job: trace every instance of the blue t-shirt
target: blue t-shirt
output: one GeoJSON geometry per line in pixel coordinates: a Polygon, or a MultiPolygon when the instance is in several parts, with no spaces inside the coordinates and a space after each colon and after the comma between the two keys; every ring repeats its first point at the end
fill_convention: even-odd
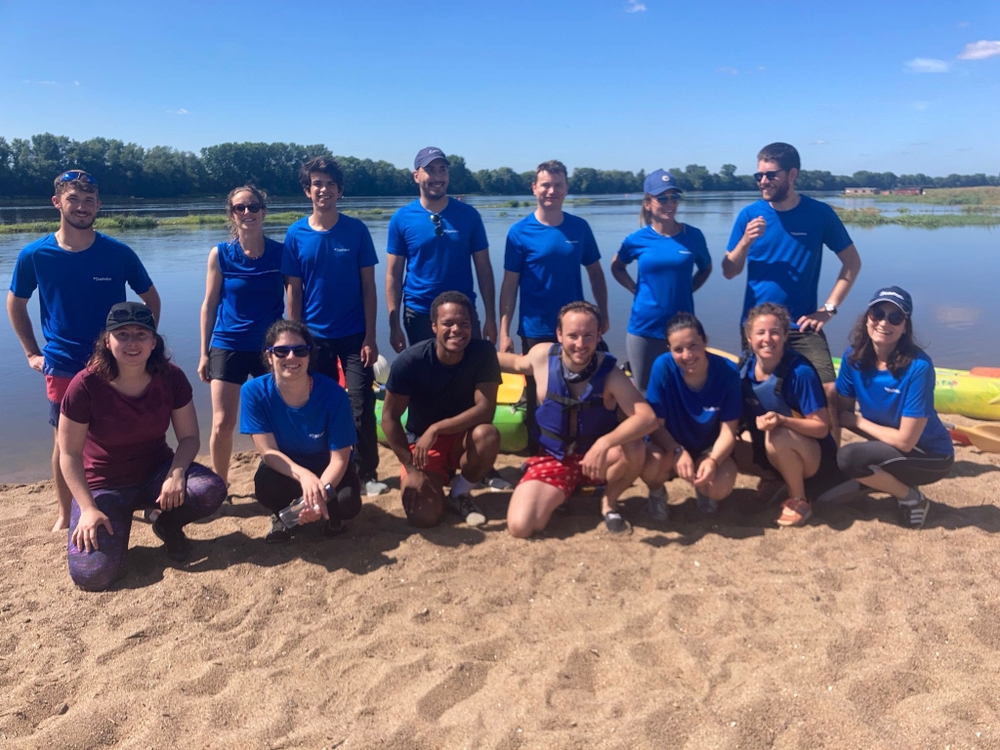
{"type": "Polygon", "coordinates": [[[667,352],[656,359],[652,367],[646,397],[657,416],[664,419],[667,431],[695,458],[713,445],[720,433],[721,423],[739,418],[742,414],[742,394],[739,375],[734,362],[713,353],[707,353],[709,363],[707,380],[699,391],[692,391],[684,381],[682,372],[675,362],[671,353],[667,352]]]}
{"type": "Polygon", "coordinates": [[[438,237],[431,212],[424,208],[418,199],[396,211],[389,223],[387,253],[407,258],[403,289],[403,296],[406,307],[419,313],[428,314],[433,300],[444,291],[454,290],[464,293],[475,305],[476,297],[473,286],[472,254],[488,249],[488,242],[481,216],[477,210],[450,197],[447,206],[440,214],[443,233],[438,237]]]}
{"type": "Polygon", "coordinates": [[[345,391],[332,379],[317,373],[312,374],[313,385],[309,400],[299,408],[289,407],[282,398],[275,383],[273,372],[245,382],[241,388],[240,430],[242,434],[273,434],[279,450],[298,464],[313,462],[329,456],[330,451],[354,446],[357,442],[354,420],[349,399],[345,391]]]}
{"type": "Polygon", "coordinates": [[[217,245],[217,258],[222,277],[222,285],[211,346],[234,351],[259,351],[263,348],[264,336],[269,326],[284,315],[284,288],[282,270],[283,244],[269,238],[264,238],[264,252],[259,258],[249,258],[244,252],[237,237],[217,245]]]}
{"type": "Polygon", "coordinates": [[[329,231],[316,231],[309,226],[308,216],[290,225],[285,238],[284,257],[281,267],[282,274],[302,279],[302,320],[316,336],[327,339],[339,338],[366,332],[360,269],[375,266],[378,261],[370,233],[366,225],[357,219],[340,213],[337,223],[329,231]]]}
{"type": "Polygon", "coordinates": [[[10,290],[17,298],[28,299],[38,288],[41,326],[46,343],[43,350],[46,370],[74,374],[83,369],[93,352],[95,340],[105,327],[108,313],[113,305],[126,300],[125,283],[137,294],[145,294],[152,286],[152,282],[137,255],[127,245],[97,232],[94,242],[88,249],[76,252],[66,251],[59,246],[53,233],[25,247],[20,253],[15,265],[10,290]]]}
{"type": "Polygon", "coordinates": [[[851,245],[852,241],[840,219],[829,205],[803,195],[795,209],[777,212],[767,201],[760,200],[742,209],[735,222],[727,248],[732,251],[742,238],[747,224],[758,216],[766,220],[766,231],[750,246],[746,260],[747,280],[741,323],[745,322],[747,311],[765,302],[784,305],[790,313],[791,328],[798,330],[797,319],[817,310],[817,291],[821,268],[823,244],[838,254],[851,245]]]}
{"type": "Polygon", "coordinates": [[[837,392],[846,397],[855,399],[863,417],[880,425],[896,429],[900,427],[901,417],[924,418],[928,420],[916,446],[919,450],[936,455],[954,455],[954,450],[950,436],[940,420],[934,407],[935,372],[932,360],[921,350],[907,368],[897,377],[887,370],[857,370],[847,362],[852,350],[849,346],[843,356],[836,384],[837,392]]]}
{"type": "Polygon", "coordinates": [[[684,223],[682,231],[672,238],[658,234],[650,225],[633,233],[626,238],[617,254],[620,261],[627,265],[638,259],[638,269],[635,294],[627,331],[633,335],[665,340],[666,322],[679,311],[694,313],[692,282],[693,268],[703,271],[712,264],[703,232],[684,223]]]}
{"type": "Polygon", "coordinates": [[[593,234],[587,221],[564,212],[562,224],[555,226],[543,225],[533,213],[511,226],[507,237],[504,265],[504,270],[520,274],[519,287],[520,293],[518,334],[524,337],[535,338],[555,336],[559,311],[565,304],[584,299],[579,266],[588,266],[600,260],[600,254],[593,234]]]}

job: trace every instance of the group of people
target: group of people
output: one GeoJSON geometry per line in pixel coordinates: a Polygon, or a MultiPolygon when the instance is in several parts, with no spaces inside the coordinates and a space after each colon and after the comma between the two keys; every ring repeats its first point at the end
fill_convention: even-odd
{"type": "MultiPolygon", "coordinates": [[[[832,208],[795,191],[800,156],[791,145],[775,142],[757,154],[761,199],[740,211],[721,267],[727,279],[748,271],[741,328],[744,351],[739,365],[707,349],[708,337],[694,313],[694,293],[713,272],[704,234],[676,218],[683,194],[669,173],[658,169],[645,178],[638,230],[626,238],[610,264],[613,277],[634,295],[625,344],[631,378],[601,340],[610,327],[605,279],[596,241],[586,221],[561,210],[569,188],[566,167],[556,160],[539,165],[532,187],[537,208],[508,231],[498,315],[486,231],[478,211],[448,194],[449,164],[444,152],[432,146],[417,152],[413,173],[420,197],[396,211],[389,224],[385,289],[391,346],[397,353],[385,385],[381,428],[401,467],[400,490],[406,518],[415,527],[433,526],[448,509],[473,526],[487,522],[470,491],[492,473],[501,440],[493,421],[502,371],[523,374],[532,452],[509,502],[506,527],[516,538],[537,534],[582,483],[602,487],[601,516],[610,534],[628,531],[618,499],[640,477],[648,488],[647,512],[657,522],[669,517],[665,482],[676,476],[691,485],[700,511],[711,514],[730,493],[740,470],[785,484],[778,525],[801,526],[811,515],[817,493],[848,480],[894,495],[904,526],[922,527],[930,504],[919,488],[946,475],[954,458],[950,439],[933,408],[934,366],[913,339],[911,296],[898,287],[880,288],[857,323],[837,376],[822,326],[834,316],[857,278],[861,258],[832,208]],[[841,260],[840,275],[821,306],[816,292],[824,244],[841,260]],[[839,447],[841,427],[866,439],[839,447]],[[594,303],[585,302],[580,267],[586,268],[594,303]],[[515,308],[522,353],[516,355],[511,333],[515,308]],[[474,270],[485,316],[477,314],[474,270]]],[[[193,462],[201,446],[190,382],[165,354],[157,291],[134,251],[92,229],[100,204],[97,180],[78,169],[57,176],[53,204],[60,213],[60,229],[23,249],[17,261],[6,304],[30,366],[44,374],[55,438],[53,466],[59,513],[53,529],[69,529],[69,573],[82,589],[104,590],[123,574],[132,516],[141,509],[172,560],[183,561],[192,551],[182,527],[215,512],[226,498],[234,429],[251,436],[261,461],[254,479],[256,499],[274,515],[267,542],[287,542],[295,529],[280,512],[301,497],[297,524],[316,522],[323,536],[337,536],[362,507],[362,497],[387,491],[379,477],[373,368],[378,358],[374,244],[365,223],[338,212],[345,179],[335,159],[317,156],[301,167],[300,180],[313,212],[289,227],[283,244],[264,235],[267,195],[256,185],[239,186],[226,197],[232,236],[209,251],[198,373],[212,395],[211,469],[193,462]],[[38,347],[26,304],[38,289],[45,351],[38,347]],[[171,425],[178,445],[172,452],[165,439],[171,425]],[[126,284],[143,302],[125,302],[126,284]]]]}

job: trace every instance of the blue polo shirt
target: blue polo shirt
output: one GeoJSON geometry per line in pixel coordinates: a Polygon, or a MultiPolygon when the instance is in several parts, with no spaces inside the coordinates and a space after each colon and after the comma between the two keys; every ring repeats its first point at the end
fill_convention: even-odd
{"type": "Polygon", "coordinates": [[[83,369],[93,352],[95,340],[105,327],[108,313],[113,305],[126,300],[125,284],[137,294],[145,294],[152,286],[152,282],[135,252],[125,244],[96,232],[93,244],[87,250],[72,252],[62,249],[52,233],[25,247],[20,253],[15,264],[10,290],[17,297],[28,300],[38,288],[41,326],[46,343],[43,349],[46,371],[74,374],[83,369]]]}
{"type": "Polygon", "coordinates": [[[940,420],[934,407],[935,372],[932,360],[921,350],[907,368],[897,376],[886,370],[858,370],[847,362],[852,350],[849,346],[843,356],[836,384],[837,393],[846,397],[855,399],[862,415],[867,419],[878,424],[895,429],[899,428],[902,417],[924,418],[928,420],[916,446],[920,450],[931,454],[949,456],[955,454],[950,436],[940,420]]]}
{"type": "Polygon", "coordinates": [[[428,314],[433,300],[444,291],[454,290],[464,293],[475,305],[476,297],[474,290],[472,268],[472,254],[489,248],[483,221],[477,210],[453,198],[449,198],[446,208],[440,212],[442,233],[438,236],[432,213],[423,207],[418,199],[396,211],[389,223],[387,253],[406,257],[406,270],[403,286],[403,297],[406,307],[419,313],[428,314]]]}
{"type": "Polygon", "coordinates": [[[760,200],[742,209],[735,221],[727,249],[732,251],[742,238],[747,224],[758,216],[766,220],[766,231],[749,248],[746,262],[747,283],[741,320],[742,326],[749,310],[765,302],[784,305],[790,313],[791,328],[798,330],[797,320],[802,316],[817,311],[817,291],[821,268],[823,245],[838,254],[851,245],[852,241],[840,219],[829,205],[803,195],[795,209],[777,212],[767,201],[760,200]]]}
{"type": "Polygon", "coordinates": [[[588,266],[600,260],[600,255],[595,238],[587,221],[564,212],[562,223],[557,226],[545,226],[532,213],[511,227],[507,237],[504,264],[504,270],[520,274],[519,287],[519,335],[530,338],[555,337],[559,311],[565,304],[584,299],[580,266],[588,266]]]}
{"type": "Polygon", "coordinates": [[[240,430],[242,434],[273,434],[279,450],[298,464],[315,462],[328,457],[331,451],[353,446],[357,443],[353,416],[348,395],[335,381],[321,374],[313,373],[313,387],[308,401],[300,408],[292,408],[285,403],[276,387],[273,372],[244,383],[241,390],[240,430]]]}
{"type": "Polygon", "coordinates": [[[282,272],[283,244],[270,238],[264,238],[264,252],[259,258],[249,258],[243,250],[238,239],[234,238],[217,246],[218,265],[222,276],[222,285],[217,314],[211,345],[221,349],[236,351],[260,351],[263,347],[265,333],[272,323],[281,318],[284,312],[284,284],[282,272]]]}
{"type": "Polygon", "coordinates": [[[681,231],[673,237],[666,237],[658,233],[650,226],[642,228],[625,239],[617,255],[619,260],[627,265],[638,260],[636,287],[628,328],[630,334],[649,338],[665,339],[666,322],[679,311],[694,313],[692,278],[695,266],[700,272],[712,265],[703,232],[684,223],[681,231]]]}
{"type": "Polygon", "coordinates": [[[652,367],[646,397],[657,416],[665,420],[665,427],[672,437],[695,458],[714,444],[720,433],[721,423],[740,418],[743,406],[740,379],[735,363],[713,353],[707,353],[709,363],[707,380],[699,391],[691,390],[684,381],[681,369],[677,366],[671,353],[667,352],[656,359],[652,367]]]}
{"type": "Polygon", "coordinates": [[[302,278],[302,320],[317,337],[333,339],[366,332],[360,269],[375,266],[378,262],[370,232],[364,222],[340,213],[337,223],[329,231],[317,231],[309,226],[308,217],[301,219],[290,226],[286,234],[281,272],[286,276],[302,278]]]}

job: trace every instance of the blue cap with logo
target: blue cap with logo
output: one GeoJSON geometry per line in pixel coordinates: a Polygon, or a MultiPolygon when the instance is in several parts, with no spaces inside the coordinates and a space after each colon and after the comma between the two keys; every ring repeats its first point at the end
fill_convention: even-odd
{"type": "Polygon", "coordinates": [[[644,181],[644,192],[649,195],[656,196],[660,195],[668,190],[675,190],[679,192],[683,192],[678,186],[671,174],[665,170],[659,169],[649,174],[644,181]]]}
{"type": "Polygon", "coordinates": [[[911,316],[912,310],[912,299],[909,293],[897,286],[891,286],[880,289],[876,292],[868,304],[869,308],[882,302],[889,302],[895,305],[907,316],[911,316]]]}
{"type": "Polygon", "coordinates": [[[443,159],[447,165],[449,163],[445,154],[440,148],[430,146],[421,149],[417,154],[414,161],[414,169],[418,170],[423,167],[425,167],[436,159],[443,159]]]}

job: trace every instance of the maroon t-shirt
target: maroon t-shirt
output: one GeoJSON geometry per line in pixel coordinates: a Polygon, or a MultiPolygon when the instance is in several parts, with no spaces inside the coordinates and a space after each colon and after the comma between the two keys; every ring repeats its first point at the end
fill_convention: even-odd
{"type": "Polygon", "coordinates": [[[83,453],[83,461],[90,489],[132,487],[144,483],[164,463],[173,457],[173,451],[166,442],[166,434],[171,424],[172,411],[187,405],[192,399],[192,388],[184,373],[171,363],[166,374],[153,377],[146,391],[139,397],[125,396],[100,377],[85,369],[74,376],[61,403],[61,413],[73,421],[89,425],[83,453]]]}

